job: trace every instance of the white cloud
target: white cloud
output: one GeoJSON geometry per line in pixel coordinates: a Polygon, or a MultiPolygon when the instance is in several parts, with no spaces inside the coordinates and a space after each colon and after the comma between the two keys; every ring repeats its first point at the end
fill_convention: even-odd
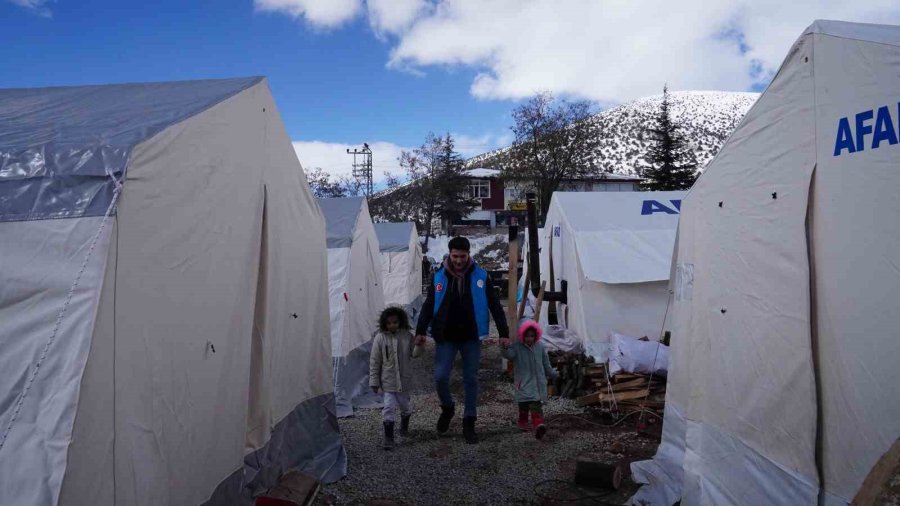
{"type": "Polygon", "coordinates": [[[367,0],[367,6],[370,25],[377,35],[400,33],[409,27],[415,19],[425,12],[429,5],[425,0],[367,0]]]}
{"type": "Polygon", "coordinates": [[[510,145],[513,140],[512,132],[503,132],[501,133],[488,133],[478,136],[472,136],[464,134],[456,133],[451,134],[455,142],[455,148],[464,158],[468,158],[510,145]]]}
{"type": "Polygon", "coordinates": [[[817,18],[885,23],[900,22],[900,11],[895,0],[873,0],[863,3],[840,0],[737,0],[648,0],[640,2],[620,0],[586,2],[582,0],[441,0],[399,34],[388,65],[400,69],[434,66],[467,66],[479,71],[470,87],[472,95],[486,99],[518,99],[543,89],[604,102],[618,102],[659,92],[664,81],[673,89],[704,89],[745,90],[756,84],[765,84],[802,30],[817,18]]]}
{"type": "MultiPolygon", "coordinates": [[[[319,167],[333,176],[351,175],[353,158],[346,150],[361,149],[363,143],[353,144],[318,141],[293,141],[293,146],[304,169],[309,170],[319,167]]],[[[373,153],[373,179],[377,182],[384,179],[384,171],[403,178],[405,174],[398,161],[402,151],[412,151],[412,147],[404,147],[394,143],[385,141],[368,143],[373,153]]],[[[475,156],[511,144],[512,136],[507,131],[498,133],[488,133],[478,136],[474,136],[456,133],[451,134],[455,142],[455,149],[465,158],[475,156]]]]}
{"type": "Polygon", "coordinates": [[[52,12],[47,6],[50,2],[50,0],[8,0],[12,3],[21,7],[31,10],[38,15],[44,17],[52,17],[52,12]]]}
{"type": "MultiPolygon", "coordinates": [[[[306,171],[318,167],[335,176],[351,175],[352,170],[353,155],[347,153],[347,150],[360,149],[363,143],[349,144],[318,141],[294,141],[293,145],[301,164],[306,171]]],[[[383,180],[383,173],[386,171],[398,176],[403,172],[399,165],[398,159],[402,150],[409,149],[390,142],[379,141],[368,143],[373,153],[373,180],[378,181],[383,180]]],[[[358,156],[358,161],[362,160],[358,156]]]]}
{"type": "Polygon", "coordinates": [[[288,15],[296,19],[303,19],[311,25],[318,28],[327,29],[337,28],[355,18],[362,10],[362,0],[254,0],[254,6],[258,11],[277,12],[288,15]]]}

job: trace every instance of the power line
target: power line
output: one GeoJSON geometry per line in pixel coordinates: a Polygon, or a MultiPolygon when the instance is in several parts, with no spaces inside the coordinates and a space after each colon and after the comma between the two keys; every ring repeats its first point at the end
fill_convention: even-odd
{"type": "Polygon", "coordinates": [[[354,150],[346,149],[347,153],[353,155],[352,174],[361,184],[364,189],[364,192],[367,198],[372,197],[373,189],[372,151],[366,142],[361,150],[353,149],[354,150]],[[361,161],[357,163],[357,155],[360,155],[361,161]]]}

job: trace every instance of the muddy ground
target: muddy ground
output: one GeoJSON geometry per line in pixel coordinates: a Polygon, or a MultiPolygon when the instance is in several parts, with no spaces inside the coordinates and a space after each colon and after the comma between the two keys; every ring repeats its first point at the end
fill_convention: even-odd
{"type": "MultiPolygon", "coordinates": [[[[462,385],[459,360],[455,367],[451,385],[458,403],[458,412],[447,435],[438,435],[434,428],[440,408],[433,384],[433,343],[429,341],[425,355],[416,361],[415,384],[411,387],[412,401],[416,412],[412,419],[410,435],[391,452],[381,450],[382,427],[380,410],[362,410],[340,423],[349,462],[349,473],[343,480],[323,487],[316,504],[363,504],[386,505],[446,504],[622,504],[635,490],[634,484],[614,493],[605,490],[580,487],[573,484],[576,458],[587,456],[610,463],[648,458],[654,454],[658,441],[654,436],[637,434],[634,416],[613,427],[605,426],[616,420],[583,411],[570,400],[553,398],[544,405],[549,431],[543,440],[536,440],[531,433],[521,433],[514,424],[516,413],[511,380],[502,372],[499,348],[494,340],[483,344],[479,383],[481,387],[477,428],[481,442],[476,445],[466,445],[461,435],[462,385]]],[[[658,421],[649,428],[658,434],[658,421]]]]}

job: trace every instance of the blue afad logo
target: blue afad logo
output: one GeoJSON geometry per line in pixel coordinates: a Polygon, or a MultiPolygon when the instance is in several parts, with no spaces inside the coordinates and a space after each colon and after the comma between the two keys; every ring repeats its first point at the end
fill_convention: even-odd
{"type": "MultiPolygon", "coordinates": [[[[840,156],[846,150],[849,154],[865,150],[867,145],[866,138],[871,135],[870,149],[878,149],[883,142],[892,145],[898,144],[898,134],[888,106],[882,106],[875,111],[871,110],[861,112],[855,115],[853,129],[847,117],[841,118],[838,123],[834,152],[834,156],[840,156]]],[[[900,103],[898,103],[897,112],[900,119],[900,103]]]]}
{"type": "Polygon", "coordinates": [[[676,215],[680,213],[681,199],[677,200],[670,200],[671,206],[662,203],[656,200],[643,200],[641,215],[651,215],[657,213],[671,214],[676,215]]]}

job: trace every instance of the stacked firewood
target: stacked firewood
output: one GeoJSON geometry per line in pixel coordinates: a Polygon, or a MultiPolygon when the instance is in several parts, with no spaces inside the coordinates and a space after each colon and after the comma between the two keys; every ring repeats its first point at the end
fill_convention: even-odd
{"type": "Polygon", "coordinates": [[[593,358],[580,354],[564,352],[549,352],[551,365],[559,372],[559,375],[550,387],[549,395],[558,395],[565,398],[574,399],[583,394],[588,387],[586,380],[586,372],[588,368],[593,365],[593,358]]]}
{"type": "Polygon", "coordinates": [[[607,363],[594,363],[592,358],[581,354],[550,352],[551,364],[561,373],[552,386],[549,393],[576,400],[577,406],[608,406],[625,412],[637,409],[649,409],[662,413],[664,406],[666,387],[666,377],[620,372],[613,375],[608,374],[607,363]]]}

